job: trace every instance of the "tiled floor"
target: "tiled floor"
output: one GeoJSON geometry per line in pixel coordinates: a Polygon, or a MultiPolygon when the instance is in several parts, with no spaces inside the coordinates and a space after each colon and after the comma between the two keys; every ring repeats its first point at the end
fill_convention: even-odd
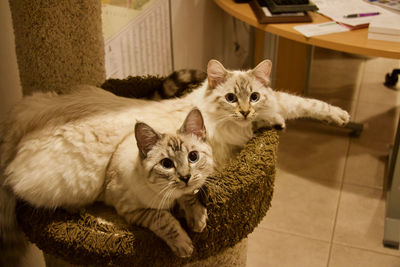
{"type": "Polygon", "coordinates": [[[350,112],[353,121],[364,123],[364,130],[360,138],[350,138],[345,131],[306,121],[294,121],[289,123],[286,131],[281,134],[278,157],[278,169],[272,206],[258,228],[249,236],[248,267],[289,266],[299,267],[328,266],[346,266],[379,267],[400,266],[400,250],[386,249],[382,244],[385,211],[384,186],[384,176],[385,162],[389,147],[393,142],[400,109],[400,91],[389,90],[383,86],[385,74],[400,66],[400,61],[380,58],[367,58],[316,48],[311,74],[310,96],[342,107],[350,112]]]}

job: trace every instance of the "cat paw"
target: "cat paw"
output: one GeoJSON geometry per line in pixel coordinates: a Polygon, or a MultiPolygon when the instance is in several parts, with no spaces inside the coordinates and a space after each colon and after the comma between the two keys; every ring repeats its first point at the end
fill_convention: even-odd
{"type": "Polygon", "coordinates": [[[170,247],[176,256],[183,258],[187,258],[191,256],[194,250],[194,247],[190,238],[188,237],[184,237],[186,238],[181,238],[172,244],[170,244],[170,247]]]}
{"type": "Polygon", "coordinates": [[[343,126],[347,124],[350,120],[350,116],[347,111],[344,110],[338,107],[332,107],[331,111],[331,115],[330,120],[335,123],[341,126],[343,126]]]}
{"type": "Polygon", "coordinates": [[[187,219],[187,222],[189,227],[193,232],[197,232],[199,233],[203,231],[206,228],[208,216],[207,215],[207,210],[205,207],[201,206],[196,208],[193,214],[194,215],[187,219]]]}
{"type": "Polygon", "coordinates": [[[284,118],[281,116],[277,116],[275,119],[276,122],[272,125],[273,129],[280,131],[285,129],[286,128],[286,124],[284,118]]]}

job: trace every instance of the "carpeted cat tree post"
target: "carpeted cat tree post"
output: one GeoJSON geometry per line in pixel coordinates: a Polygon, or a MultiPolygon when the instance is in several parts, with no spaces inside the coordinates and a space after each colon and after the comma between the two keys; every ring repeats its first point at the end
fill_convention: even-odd
{"type": "Polygon", "coordinates": [[[35,91],[49,91],[66,92],[71,85],[82,84],[88,84],[100,86],[105,80],[104,40],[102,35],[101,12],[101,2],[97,0],[87,0],[83,1],[67,0],[58,1],[42,0],[37,1],[21,0],[9,0],[12,17],[15,37],[16,51],[21,83],[24,95],[30,94],[35,91]]]}
{"type": "MultiPolygon", "coordinates": [[[[208,210],[209,217],[206,230],[201,233],[188,232],[196,248],[191,258],[183,259],[174,256],[166,244],[147,229],[126,225],[111,208],[96,204],[77,213],[69,213],[61,209],[56,210],[36,209],[21,201],[17,206],[17,218],[19,223],[29,240],[43,250],[48,266],[92,265],[99,266],[246,266],[247,235],[253,231],[269,209],[273,190],[278,139],[277,134],[274,130],[259,132],[226,168],[210,177],[215,185],[208,188],[208,196],[202,200],[208,210]]],[[[105,82],[104,55],[104,42],[102,36],[101,13],[101,3],[97,0],[78,1],[72,0],[57,1],[43,0],[36,1],[24,0],[11,0],[10,4],[14,27],[17,56],[22,86],[25,95],[37,91],[53,91],[65,93],[71,85],[84,83],[99,86],[105,82]]],[[[141,91],[149,77],[129,80],[132,91],[141,91]]],[[[154,76],[150,85],[155,86],[154,79],[163,79],[154,76]]],[[[118,84],[107,84],[114,89],[118,84]]]]}

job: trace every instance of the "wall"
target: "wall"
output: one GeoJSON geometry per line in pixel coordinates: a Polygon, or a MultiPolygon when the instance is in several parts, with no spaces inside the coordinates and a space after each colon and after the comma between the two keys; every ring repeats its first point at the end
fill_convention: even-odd
{"type": "Polygon", "coordinates": [[[213,58],[221,61],[227,68],[246,68],[252,66],[251,39],[251,30],[249,26],[235,19],[236,28],[233,24],[234,19],[217,6],[213,1],[195,0],[171,0],[171,17],[173,48],[174,69],[191,68],[205,70],[208,61],[213,58]],[[235,40],[241,46],[238,48],[234,45],[235,40]]]}
{"type": "Polygon", "coordinates": [[[0,30],[1,34],[0,43],[0,59],[1,57],[0,66],[0,119],[6,116],[7,112],[22,96],[22,89],[20,83],[15,51],[14,42],[14,37],[10,10],[8,1],[0,1],[0,30]]]}

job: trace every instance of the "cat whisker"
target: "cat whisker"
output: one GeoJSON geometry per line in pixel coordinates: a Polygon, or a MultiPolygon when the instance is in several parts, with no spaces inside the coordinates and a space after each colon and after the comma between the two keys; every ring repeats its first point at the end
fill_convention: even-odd
{"type": "MultiPolygon", "coordinates": [[[[157,222],[159,225],[160,227],[160,222],[161,222],[160,218],[161,210],[165,210],[165,208],[161,208],[165,205],[164,204],[169,202],[173,194],[176,189],[177,188],[171,188],[171,189],[165,192],[161,201],[158,209],[157,210],[157,214],[156,218],[157,222]]],[[[171,210],[170,206],[167,210],[171,210]]]]}
{"type": "MultiPolygon", "coordinates": [[[[156,215],[155,220],[157,221],[158,225],[159,228],[160,226],[160,216],[163,205],[165,202],[166,197],[167,199],[167,195],[169,191],[170,190],[166,190],[163,194],[161,201],[158,204],[158,206],[156,210],[156,215]]],[[[169,189],[169,186],[167,186],[167,189],[169,189]]]]}
{"type": "MultiPolygon", "coordinates": [[[[166,184],[156,195],[153,199],[149,204],[150,209],[157,202],[159,198],[158,197],[162,194],[163,194],[163,198],[162,196],[163,199],[166,192],[169,188],[169,184],[166,184]]],[[[157,208],[157,212],[159,211],[162,205],[163,204],[158,203],[157,208]]],[[[157,184],[161,184],[163,183],[159,183],[157,184]]],[[[162,199],[161,200],[162,202],[162,199]]]]}
{"type": "MultiPolygon", "coordinates": [[[[172,183],[168,183],[167,190],[166,189],[161,200],[158,206],[157,212],[159,216],[161,210],[165,210],[165,208],[163,208],[164,205],[169,202],[173,194],[176,189],[176,188],[170,186],[171,184],[172,183]]],[[[157,220],[160,221],[158,216],[157,220]]],[[[166,209],[168,210],[172,209],[170,208],[166,209]]]]}

